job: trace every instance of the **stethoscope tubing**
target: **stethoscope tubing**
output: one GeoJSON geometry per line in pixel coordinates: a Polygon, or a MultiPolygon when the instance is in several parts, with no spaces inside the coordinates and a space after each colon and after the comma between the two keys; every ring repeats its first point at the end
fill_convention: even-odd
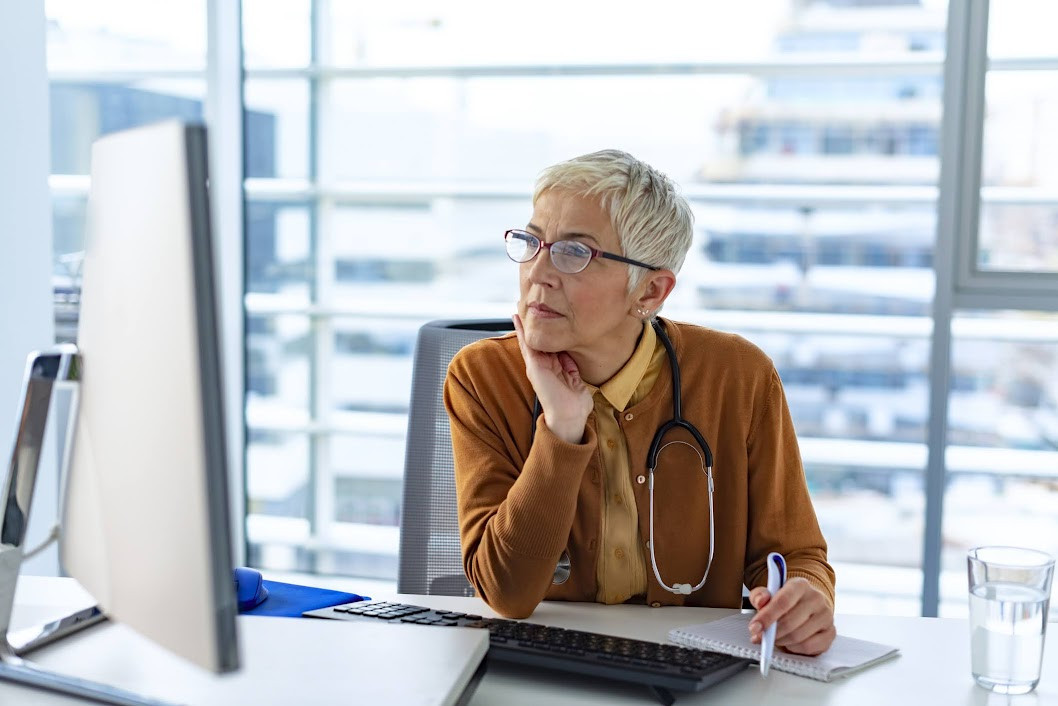
{"type": "Polygon", "coordinates": [[[648,540],[651,563],[656,580],[663,589],[678,595],[687,595],[700,589],[706,582],[713,562],[715,543],[713,457],[711,449],[704,437],[694,425],[682,417],[682,390],[680,370],[675,350],[660,321],[655,318],[651,323],[657,335],[666,349],[672,375],[673,418],[661,426],[656,432],[648,452],[649,534],[648,540]],[[691,434],[701,449],[700,457],[708,483],[709,529],[709,551],[706,569],[701,580],[693,587],[686,583],[676,583],[670,586],[662,578],[657,565],[654,532],[654,484],[657,459],[662,449],[673,443],[680,443],[690,446],[687,442],[677,441],[662,445],[663,437],[670,429],[683,428],[691,434]]]}
{"type": "MultiPolygon", "coordinates": [[[[655,318],[650,322],[665,348],[672,375],[673,418],[659,427],[652,440],[647,456],[649,505],[649,537],[648,544],[651,564],[655,578],[662,588],[677,595],[688,595],[704,586],[712,565],[715,545],[713,455],[710,446],[696,427],[682,417],[681,379],[679,366],[674,347],[660,321],[655,318]],[[657,460],[661,450],[673,443],[680,443],[689,446],[699,455],[708,481],[709,532],[709,551],[706,569],[701,580],[695,585],[676,583],[671,586],[663,580],[657,565],[654,531],[654,479],[657,460]],[[680,427],[688,431],[698,444],[700,451],[686,442],[674,441],[661,445],[666,432],[680,427]]],[[[562,553],[552,583],[561,584],[568,580],[571,569],[567,551],[562,553]]],[[[534,396],[530,443],[535,437],[537,419],[542,411],[539,402],[539,398],[534,396]]]]}

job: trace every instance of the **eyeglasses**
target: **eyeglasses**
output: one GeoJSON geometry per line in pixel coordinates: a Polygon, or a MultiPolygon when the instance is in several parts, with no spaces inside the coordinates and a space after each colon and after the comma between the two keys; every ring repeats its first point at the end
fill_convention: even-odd
{"type": "Polygon", "coordinates": [[[512,229],[505,232],[506,252],[510,259],[517,263],[525,263],[530,261],[544,248],[549,250],[551,261],[555,268],[564,273],[575,274],[583,271],[594,258],[601,257],[652,270],[659,270],[660,268],[618,255],[593,248],[577,240],[562,240],[547,244],[531,233],[522,230],[512,229]]]}

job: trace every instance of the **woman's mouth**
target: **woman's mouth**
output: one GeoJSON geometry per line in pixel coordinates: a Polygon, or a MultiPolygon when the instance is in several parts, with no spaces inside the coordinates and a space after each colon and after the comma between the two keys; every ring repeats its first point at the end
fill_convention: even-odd
{"type": "Polygon", "coordinates": [[[563,315],[547,306],[541,303],[532,303],[527,306],[527,312],[538,318],[548,319],[553,318],[561,318],[563,315]]]}

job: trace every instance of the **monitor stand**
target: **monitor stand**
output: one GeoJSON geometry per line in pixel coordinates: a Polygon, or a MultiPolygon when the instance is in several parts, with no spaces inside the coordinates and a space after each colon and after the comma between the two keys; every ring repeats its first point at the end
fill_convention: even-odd
{"type": "MultiPolygon", "coordinates": [[[[9,640],[10,622],[14,607],[15,590],[25,550],[26,532],[43,443],[45,429],[54,389],[59,385],[71,387],[73,392],[70,419],[76,414],[76,390],[81,377],[80,357],[74,344],[62,344],[51,349],[30,355],[23,380],[23,393],[18,418],[18,426],[8,473],[0,492],[0,681],[7,681],[104,703],[125,706],[173,706],[168,702],[147,698],[102,684],[45,670],[23,659],[20,655],[102,620],[104,615],[96,608],[91,608],[38,628],[32,640],[15,648],[9,640]]],[[[72,437],[68,434],[64,450],[63,469],[69,456],[72,437]]],[[[60,498],[64,489],[60,481],[60,498]]]]}

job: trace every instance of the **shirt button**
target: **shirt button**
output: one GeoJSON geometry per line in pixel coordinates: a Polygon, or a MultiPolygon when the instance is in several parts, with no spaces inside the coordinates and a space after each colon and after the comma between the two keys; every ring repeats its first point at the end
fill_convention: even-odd
{"type": "Polygon", "coordinates": [[[632,421],[634,417],[635,416],[631,413],[626,413],[624,417],[626,421],[632,421]]]}
{"type": "Polygon", "coordinates": [[[612,439],[608,439],[607,442],[607,447],[613,450],[616,446],[616,441],[612,439]]]}
{"type": "Polygon", "coordinates": [[[615,556],[619,559],[623,559],[625,555],[623,549],[619,548],[618,547],[615,551],[615,556]]]}
{"type": "Polygon", "coordinates": [[[636,481],[638,484],[642,484],[646,482],[646,478],[645,476],[641,474],[636,477],[636,481]]]}
{"type": "Polygon", "coordinates": [[[649,605],[654,608],[657,608],[661,607],[661,603],[656,601],[653,602],[649,605]]]}
{"type": "Polygon", "coordinates": [[[614,499],[615,504],[620,505],[623,503],[622,498],[619,494],[615,494],[614,499]]]}

